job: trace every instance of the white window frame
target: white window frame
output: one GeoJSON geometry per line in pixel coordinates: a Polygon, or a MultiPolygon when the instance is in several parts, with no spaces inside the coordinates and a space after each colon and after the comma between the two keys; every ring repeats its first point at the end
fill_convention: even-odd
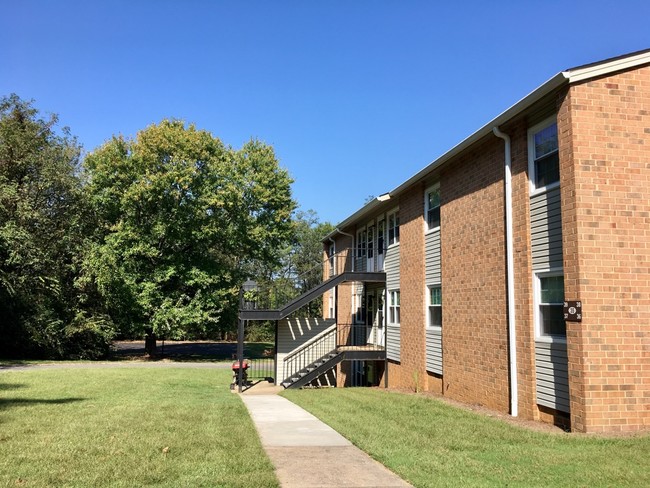
{"type": "Polygon", "coordinates": [[[401,321],[401,296],[400,289],[394,289],[388,291],[388,299],[386,304],[387,310],[388,319],[387,323],[392,326],[399,326],[401,321]],[[393,305],[393,298],[395,295],[397,298],[397,305],[393,305]],[[394,317],[398,317],[399,321],[394,321],[394,317]]]}
{"type": "Polygon", "coordinates": [[[331,289],[333,290],[330,290],[329,298],[328,311],[328,318],[331,319],[336,319],[336,300],[335,289],[331,289]]]}
{"type": "Polygon", "coordinates": [[[540,314],[541,296],[541,278],[561,276],[565,276],[562,268],[553,268],[548,270],[534,272],[533,277],[533,289],[534,297],[533,301],[534,307],[534,316],[535,340],[540,342],[555,343],[566,343],[566,336],[562,337],[555,335],[543,334],[540,314]]]}
{"type": "Polygon", "coordinates": [[[363,294],[363,290],[359,291],[356,286],[352,288],[352,299],[354,315],[353,318],[353,324],[360,324],[364,323],[364,319],[363,294]]]}
{"type": "Polygon", "coordinates": [[[329,276],[331,277],[335,275],[337,270],[336,269],[336,247],[335,242],[333,242],[329,245],[328,250],[328,258],[330,267],[330,271],[329,276]]]}
{"type": "Polygon", "coordinates": [[[390,226],[391,218],[399,220],[399,208],[397,208],[392,210],[386,214],[386,228],[387,238],[386,240],[388,248],[399,245],[400,240],[399,235],[399,226],[400,228],[399,222],[395,228],[398,231],[393,233],[396,237],[392,243],[390,241],[390,231],[391,227],[390,226]]]}
{"type": "Polygon", "coordinates": [[[442,286],[438,283],[439,284],[428,285],[426,288],[426,292],[427,296],[426,301],[427,304],[426,309],[426,324],[427,328],[438,330],[442,330],[442,325],[435,325],[431,323],[431,316],[430,311],[431,307],[439,307],[442,311],[442,304],[435,304],[435,305],[431,303],[431,290],[434,288],[439,288],[442,295],[442,286]]]}
{"type": "MultiPolygon", "coordinates": [[[[532,196],[546,192],[554,188],[558,188],[561,182],[558,181],[543,187],[537,188],[535,184],[536,177],[535,170],[535,150],[534,135],[554,124],[557,126],[557,119],[556,115],[554,115],[528,129],[528,163],[530,194],[532,196]]],[[[559,133],[558,136],[558,147],[557,151],[559,152],[559,133]]]]}
{"type": "MultiPolygon", "coordinates": [[[[440,184],[436,183],[425,190],[424,195],[424,215],[425,233],[428,233],[438,229],[440,229],[440,224],[435,227],[429,227],[428,217],[429,209],[430,211],[429,204],[429,200],[428,195],[435,191],[439,192],[440,188],[440,184]]],[[[441,205],[439,203],[438,208],[441,208],[441,205]]]]}
{"type": "Polygon", "coordinates": [[[362,259],[366,257],[366,247],[367,243],[366,236],[366,226],[358,229],[356,236],[356,244],[355,255],[356,259],[362,259]]]}

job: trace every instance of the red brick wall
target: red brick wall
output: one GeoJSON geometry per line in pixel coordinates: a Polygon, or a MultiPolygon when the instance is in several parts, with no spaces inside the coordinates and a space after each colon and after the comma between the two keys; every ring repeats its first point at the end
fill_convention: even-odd
{"type": "Polygon", "coordinates": [[[481,404],[503,412],[509,411],[508,353],[505,266],[504,186],[503,182],[504,152],[503,141],[492,136],[473,151],[466,154],[441,175],[441,228],[443,308],[443,368],[444,394],[462,401],[481,404]]]}
{"type": "Polygon", "coordinates": [[[559,115],[560,151],[563,212],[565,298],[582,300],[584,309],[582,323],[567,322],[567,332],[571,389],[572,427],[580,431],[601,432],[647,430],[650,424],[650,66],[572,86],[562,103],[559,115]]]}
{"type": "Polygon", "coordinates": [[[425,275],[424,235],[424,184],[417,184],[400,197],[399,205],[400,229],[400,249],[401,339],[400,362],[389,374],[389,385],[417,390],[425,390],[427,383],[425,352],[425,275]]]}

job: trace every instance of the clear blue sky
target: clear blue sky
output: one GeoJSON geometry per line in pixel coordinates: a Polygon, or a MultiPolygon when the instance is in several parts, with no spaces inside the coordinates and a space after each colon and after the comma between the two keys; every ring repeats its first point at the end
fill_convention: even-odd
{"type": "Polygon", "coordinates": [[[359,208],[367,197],[391,190],[555,74],[567,68],[650,47],[650,1],[634,1],[453,1],[205,1],[194,0],[66,1],[0,0],[0,96],[15,92],[23,98],[32,99],[41,111],[57,113],[89,152],[116,133],[130,136],[150,124],[171,117],[194,123],[237,148],[252,137],[273,145],[281,162],[295,180],[292,193],[303,209],[314,209],[323,220],[337,223],[359,208]]]}

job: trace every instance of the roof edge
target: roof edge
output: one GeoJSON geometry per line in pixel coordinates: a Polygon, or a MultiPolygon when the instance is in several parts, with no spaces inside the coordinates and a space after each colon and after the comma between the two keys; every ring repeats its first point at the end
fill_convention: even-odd
{"type": "Polygon", "coordinates": [[[626,55],[583,66],[570,69],[565,71],[570,83],[573,83],[623,70],[633,68],[641,65],[650,63],[650,49],[648,50],[640,51],[626,55]]]}
{"type": "Polygon", "coordinates": [[[434,170],[482,138],[492,133],[492,129],[507,122],[545,96],[564,85],[567,85],[615,72],[632,68],[646,64],[650,64],[650,49],[646,49],[585,65],[580,66],[563,71],[554,76],[476,131],[436,159],[388,193],[376,198],[339,223],[334,231],[323,238],[323,242],[341,232],[339,228],[344,227],[374,210],[381,203],[391,199],[426,176],[434,170]]]}
{"type": "Polygon", "coordinates": [[[541,99],[549,93],[567,83],[568,79],[565,72],[561,72],[556,75],[502,113],[438,158],[400,185],[388,193],[392,196],[395,196],[435,169],[445,162],[458,154],[485,136],[492,133],[493,127],[501,125],[511,119],[537,101],[541,99]]]}

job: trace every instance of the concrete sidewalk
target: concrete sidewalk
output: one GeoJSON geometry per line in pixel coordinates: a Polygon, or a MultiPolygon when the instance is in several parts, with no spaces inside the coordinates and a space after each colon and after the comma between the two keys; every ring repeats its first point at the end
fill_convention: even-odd
{"type": "Polygon", "coordinates": [[[253,394],[254,388],[241,396],[257,428],[263,447],[275,466],[278,478],[283,488],[314,488],[371,487],[375,488],[404,487],[411,486],[379,463],[375,461],[331,428],[306,411],[286,399],[275,394],[277,390],[271,387],[265,390],[270,394],[253,394]]]}

